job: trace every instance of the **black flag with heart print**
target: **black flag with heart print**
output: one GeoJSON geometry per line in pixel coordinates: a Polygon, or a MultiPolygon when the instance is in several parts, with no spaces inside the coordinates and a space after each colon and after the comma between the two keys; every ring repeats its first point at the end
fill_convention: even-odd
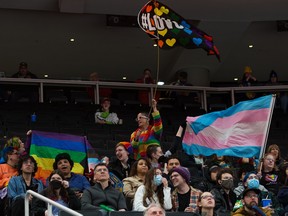
{"type": "Polygon", "coordinates": [[[141,9],[138,15],[138,23],[142,30],[146,32],[150,36],[156,39],[157,44],[160,48],[165,49],[173,48],[180,45],[188,49],[192,49],[201,48],[207,51],[207,55],[215,55],[220,60],[219,52],[213,42],[213,38],[201,30],[192,25],[178,14],[171,9],[165,5],[155,0],[151,0],[141,9]]]}

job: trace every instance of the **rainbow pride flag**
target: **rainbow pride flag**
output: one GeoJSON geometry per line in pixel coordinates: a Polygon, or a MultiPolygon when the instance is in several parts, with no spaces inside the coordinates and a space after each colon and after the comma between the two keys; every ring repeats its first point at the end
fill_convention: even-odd
{"type": "Polygon", "coordinates": [[[262,155],[264,147],[266,143],[275,101],[275,96],[270,95],[251,100],[241,102],[225,110],[221,111],[213,112],[196,117],[187,117],[186,120],[187,124],[184,136],[182,141],[182,145],[185,152],[190,155],[201,155],[208,156],[214,154],[221,156],[230,156],[250,158],[255,156],[257,158],[262,155]]]}
{"type": "Polygon", "coordinates": [[[30,154],[34,157],[37,162],[38,170],[35,176],[37,178],[45,181],[50,174],[53,169],[54,160],[57,154],[65,152],[71,155],[71,159],[75,162],[72,171],[79,174],[84,174],[84,171],[88,171],[88,162],[89,158],[95,157],[95,153],[93,149],[85,136],[78,136],[66,134],[47,132],[36,131],[32,131],[31,142],[27,144],[30,145],[30,154]]]}

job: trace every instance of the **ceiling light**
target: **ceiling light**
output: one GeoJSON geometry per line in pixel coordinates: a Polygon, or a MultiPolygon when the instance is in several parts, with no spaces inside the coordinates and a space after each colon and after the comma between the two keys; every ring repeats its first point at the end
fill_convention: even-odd
{"type": "Polygon", "coordinates": [[[48,75],[46,74],[43,76],[46,78],[48,78],[48,75]]]}
{"type": "Polygon", "coordinates": [[[76,39],[72,38],[71,37],[70,42],[74,42],[75,40],[76,39]]]}
{"type": "Polygon", "coordinates": [[[234,81],[238,81],[238,78],[236,77],[235,76],[234,81]]]}
{"type": "Polygon", "coordinates": [[[122,79],[125,80],[128,78],[125,76],[123,76],[122,79]]]}
{"type": "Polygon", "coordinates": [[[162,81],[159,81],[158,80],[157,85],[163,85],[166,84],[162,81]]]}
{"type": "Polygon", "coordinates": [[[253,44],[251,44],[247,47],[252,48],[253,48],[253,44]]]}

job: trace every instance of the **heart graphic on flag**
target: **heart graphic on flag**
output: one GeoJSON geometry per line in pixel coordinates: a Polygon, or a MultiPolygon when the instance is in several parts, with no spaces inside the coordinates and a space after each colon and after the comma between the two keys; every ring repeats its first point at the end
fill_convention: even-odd
{"type": "Polygon", "coordinates": [[[179,40],[180,44],[185,46],[186,45],[189,43],[190,39],[186,37],[187,38],[180,38],[179,40]]]}
{"type": "Polygon", "coordinates": [[[201,48],[205,50],[208,54],[215,54],[219,61],[220,61],[219,53],[214,45],[212,36],[211,36],[194,26],[193,23],[185,19],[174,11],[169,7],[157,1],[159,0],[149,0],[141,9],[138,14],[137,19],[140,28],[148,34],[152,38],[158,41],[153,41],[154,45],[157,44],[158,47],[164,49],[169,49],[173,48],[177,46],[181,46],[187,49],[196,49],[201,48]]]}
{"type": "Polygon", "coordinates": [[[179,29],[175,28],[172,30],[173,33],[177,35],[180,31],[179,29]]]}
{"type": "Polygon", "coordinates": [[[162,35],[160,36],[165,36],[168,30],[166,29],[165,29],[161,31],[158,31],[158,34],[162,35]]]}
{"type": "Polygon", "coordinates": [[[157,8],[155,8],[154,11],[155,14],[159,16],[160,16],[164,13],[162,11],[157,8]]]}
{"type": "Polygon", "coordinates": [[[169,9],[168,9],[163,6],[162,5],[160,9],[163,13],[168,14],[169,13],[169,9]]]}
{"type": "Polygon", "coordinates": [[[164,43],[162,40],[158,40],[158,45],[161,49],[163,47],[164,43]]]}
{"type": "Polygon", "coordinates": [[[148,13],[154,8],[150,5],[148,5],[146,8],[146,12],[148,13]]]}
{"type": "Polygon", "coordinates": [[[178,22],[180,18],[179,16],[174,13],[170,14],[172,20],[174,20],[178,22]]]}
{"type": "Polygon", "coordinates": [[[166,40],[166,44],[171,47],[176,43],[176,39],[174,38],[170,39],[168,39],[166,40]]]}
{"type": "Polygon", "coordinates": [[[200,38],[193,38],[193,43],[197,45],[198,46],[202,43],[202,39],[200,38]]]}

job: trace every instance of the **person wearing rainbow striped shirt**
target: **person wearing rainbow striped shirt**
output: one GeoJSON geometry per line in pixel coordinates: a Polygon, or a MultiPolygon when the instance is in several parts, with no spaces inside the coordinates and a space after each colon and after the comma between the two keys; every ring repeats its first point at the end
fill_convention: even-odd
{"type": "Polygon", "coordinates": [[[138,129],[137,129],[131,134],[130,141],[133,148],[134,156],[136,160],[142,157],[146,157],[146,150],[149,145],[155,145],[155,144],[160,146],[160,140],[162,135],[163,127],[161,117],[159,112],[157,108],[157,101],[154,99],[152,99],[152,108],[153,125],[149,124],[150,119],[148,114],[143,112],[140,112],[137,116],[136,120],[138,124],[138,129]]]}

